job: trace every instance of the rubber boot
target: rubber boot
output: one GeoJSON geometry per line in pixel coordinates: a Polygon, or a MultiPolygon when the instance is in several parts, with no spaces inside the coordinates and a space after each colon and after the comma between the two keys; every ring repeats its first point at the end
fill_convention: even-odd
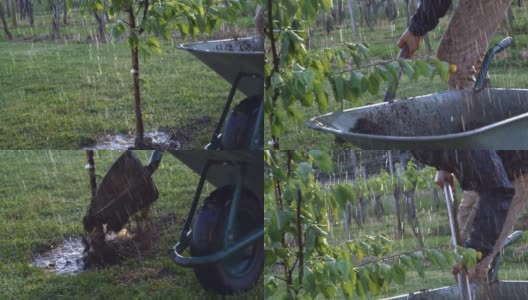
{"type": "Polygon", "coordinates": [[[513,193],[504,191],[505,192],[480,192],[480,200],[479,209],[473,223],[473,228],[470,234],[470,238],[465,243],[466,247],[472,248],[483,253],[482,257],[485,257],[490,254],[501,231],[505,220],[513,197],[513,193]]]}

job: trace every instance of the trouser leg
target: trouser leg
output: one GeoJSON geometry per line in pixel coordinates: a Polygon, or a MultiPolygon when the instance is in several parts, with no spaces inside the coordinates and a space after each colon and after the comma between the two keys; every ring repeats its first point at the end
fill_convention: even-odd
{"type": "Polygon", "coordinates": [[[480,202],[480,206],[474,220],[472,229],[466,242],[466,246],[476,249],[482,252],[485,256],[491,252],[500,232],[513,196],[514,189],[506,174],[500,158],[494,151],[480,150],[451,150],[447,151],[414,151],[413,153],[417,159],[423,163],[436,167],[439,170],[444,170],[455,174],[461,186],[465,190],[474,190],[479,194],[480,202]]]}
{"type": "Polygon", "coordinates": [[[511,4],[511,0],[460,0],[439,45],[437,52],[437,57],[452,64],[458,65],[457,72],[451,75],[449,79],[449,89],[457,89],[470,88],[473,86],[472,73],[472,67],[479,65],[482,54],[487,50],[490,41],[493,37],[501,20],[503,20],[507,10],[511,4]]]}
{"type": "Polygon", "coordinates": [[[474,191],[464,191],[462,199],[458,210],[457,219],[459,227],[461,239],[465,241],[468,239],[472,228],[472,224],[475,217],[478,209],[478,205],[479,197],[478,193],[474,191]]]}

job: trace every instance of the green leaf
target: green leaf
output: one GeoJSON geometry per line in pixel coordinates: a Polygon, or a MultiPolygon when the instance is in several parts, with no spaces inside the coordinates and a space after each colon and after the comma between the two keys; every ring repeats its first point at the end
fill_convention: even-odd
{"type": "Polygon", "coordinates": [[[381,80],[381,78],[377,75],[375,73],[371,73],[368,79],[368,90],[371,95],[376,95],[378,92],[381,80]]]}
{"type": "Polygon", "coordinates": [[[402,285],[405,283],[405,270],[402,266],[398,264],[394,264],[391,268],[391,276],[394,281],[399,284],[402,285]]]}
{"type": "Polygon", "coordinates": [[[320,0],[320,3],[323,8],[326,12],[329,12],[331,10],[332,6],[332,0],[320,0]]]}
{"type": "Polygon", "coordinates": [[[300,177],[305,183],[312,182],[314,178],[313,174],[313,170],[310,164],[306,162],[303,162],[299,164],[299,173],[300,177]]]}
{"type": "Polygon", "coordinates": [[[415,70],[414,69],[412,65],[412,61],[407,60],[403,60],[402,59],[401,64],[403,71],[408,78],[411,79],[414,77],[415,70]]]}
{"type": "Polygon", "coordinates": [[[115,40],[116,39],[123,33],[125,29],[123,24],[122,22],[118,22],[114,27],[113,25],[111,32],[112,32],[112,36],[115,40]]]}
{"type": "Polygon", "coordinates": [[[285,227],[289,225],[290,221],[292,218],[291,214],[286,211],[283,209],[278,209],[276,213],[277,224],[278,228],[279,231],[283,231],[285,227]]]}
{"type": "Polygon", "coordinates": [[[351,186],[348,184],[337,184],[332,187],[332,193],[341,208],[344,208],[347,202],[355,203],[355,193],[351,186]]]}
{"type": "Polygon", "coordinates": [[[326,151],[313,150],[309,152],[313,157],[314,158],[314,162],[317,168],[326,173],[329,174],[333,172],[333,163],[330,156],[326,151]]]}
{"type": "Polygon", "coordinates": [[[340,75],[339,75],[334,78],[335,87],[335,91],[336,101],[338,102],[342,102],[344,98],[344,81],[342,76],[340,75]]]}

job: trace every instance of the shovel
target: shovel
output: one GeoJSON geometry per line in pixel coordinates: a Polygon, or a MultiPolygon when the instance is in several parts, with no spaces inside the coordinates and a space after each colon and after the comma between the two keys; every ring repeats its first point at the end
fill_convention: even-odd
{"type": "Polygon", "coordinates": [[[158,198],[159,193],[152,179],[152,174],[157,168],[161,159],[161,152],[155,151],[151,158],[148,166],[144,166],[135,154],[131,151],[125,151],[113,164],[107,173],[104,177],[92,198],[88,211],[84,219],[85,230],[90,232],[96,227],[106,224],[107,232],[112,231],[117,232],[121,230],[128,220],[130,216],[149,207],[158,198]]]}
{"type": "MultiPolygon", "coordinates": [[[[452,188],[450,180],[445,180],[445,171],[437,171],[435,178],[435,183],[436,183],[443,188],[447,207],[450,226],[452,238],[453,250],[456,254],[456,248],[459,244],[457,231],[456,220],[454,215],[453,206],[454,202],[452,188]]],[[[461,267],[461,271],[457,275],[457,282],[460,294],[462,300],[472,300],[472,296],[467,275],[467,274],[461,267]]]]}

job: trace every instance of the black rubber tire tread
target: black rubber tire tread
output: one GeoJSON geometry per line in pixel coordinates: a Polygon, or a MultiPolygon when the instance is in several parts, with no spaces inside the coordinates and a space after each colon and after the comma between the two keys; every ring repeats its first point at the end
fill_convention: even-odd
{"type": "MultiPolygon", "coordinates": [[[[203,256],[211,254],[221,249],[223,244],[224,236],[224,229],[230,207],[230,201],[234,191],[234,186],[226,186],[213,191],[204,201],[196,216],[192,229],[192,234],[190,246],[190,251],[192,256],[203,256]]],[[[201,285],[207,290],[223,294],[231,294],[243,292],[252,288],[259,279],[263,271],[264,263],[264,251],[263,240],[259,240],[255,243],[256,247],[252,260],[252,267],[241,277],[235,278],[225,271],[222,262],[206,265],[201,265],[194,268],[194,271],[201,285]]],[[[263,205],[255,195],[246,190],[242,190],[240,201],[240,210],[245,209],[253,213],[256,219],[257,225],[263,227],[263,205]]]]}

